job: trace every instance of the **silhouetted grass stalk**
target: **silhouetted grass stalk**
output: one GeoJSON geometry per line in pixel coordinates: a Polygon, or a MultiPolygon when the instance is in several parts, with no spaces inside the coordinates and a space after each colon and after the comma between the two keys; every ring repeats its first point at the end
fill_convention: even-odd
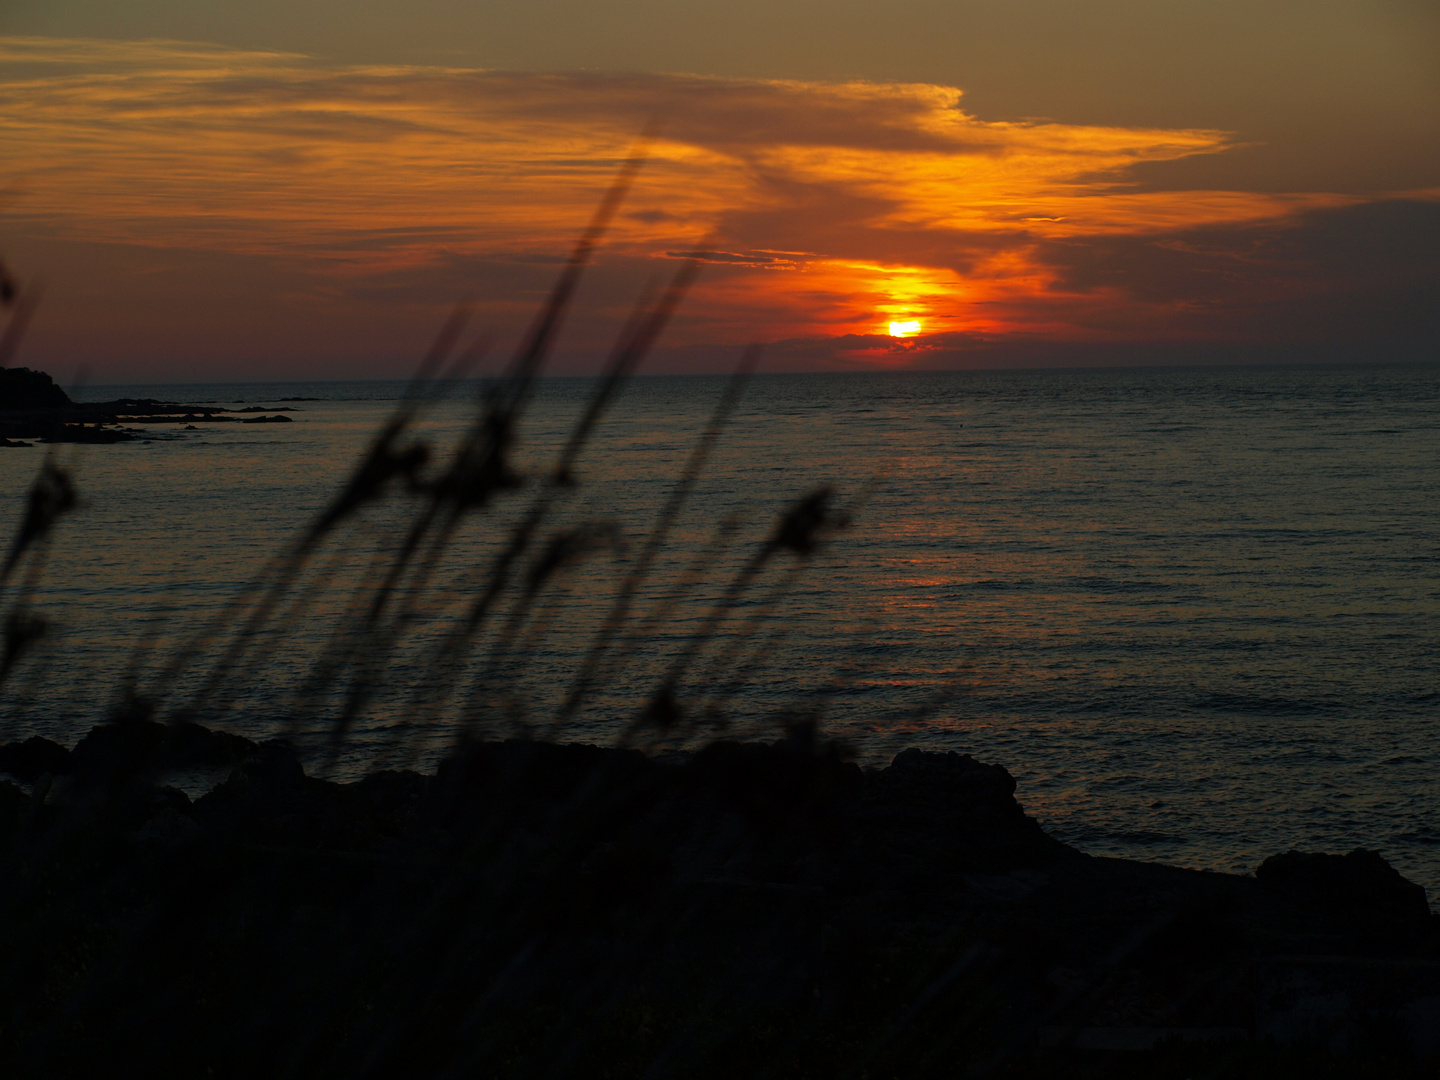
{"type": "MultiPolygon", "coordinates": [[[[289,733],[328,726],[332,760],[380,695],[406,689],[403,701],[389,703],[400,719],[389,756],[412,760],[420,746],[453,737],[469,741],[512,729],[551,739],[565,738],[596,692],[623,686],[633,704],[630,722],[615,731],[621,741],[689,740],[727,730],[725,711],[738,679],[755,676],[785,630],[763,633],[813,555],[848,518],[827,487],[801,498],[721,588],[648,692],[633,681],[657,634],[712,584],[713,568],[731,557],[736,529],[729,523],[647,604],[640,600],[662,567],[670,536],[742,395],[760,354],[748,348],[654,519],[634,544],[618,520],[555,521],[580,484],[578,468],[605,416],[682,301],[702,265],[703,247],[683,261],[663,290],[643,293],[620,333],[596,385],[551,465],[526,478],[513,463],[520,426],[584,270],[644,161],[643,147],[625,163],[579,240],[504,374],[484,383],[467,430],[446,456],[416,426],[482,350],[460,348],[469,314],[462,305],[445,323],[399,403],[328,506],[205,626],[163,653],[152,639],[137,653],[117,693],[113,718],[223,721],[293,644],[298,627],[328,617],[331,627],[284,712],[289,733]],[[534,714],[522,690],[537,655],[572,609],[572,582],[603,554],[618,566],[616,591],[548,713],[534,714]],[[454,540],[471,519],[488,520],[489,555],[474,566],[456,565],[454,540]],[[372,508],[401,513],[391,531],[367,542],[364,515],[372,508]],[[401,678],[397,664],[419,669],[401,678]]],[[[1,682],[45,632],[31,605],[53,524],[75,507],[74,483],[51,454],[43,464],[0,581],[0,595],[23,562],[27,571],[6,615],[1,682]]],[[[23,305],[12,315],[4,340],[12,350],[30,308],[23,305]]]]}

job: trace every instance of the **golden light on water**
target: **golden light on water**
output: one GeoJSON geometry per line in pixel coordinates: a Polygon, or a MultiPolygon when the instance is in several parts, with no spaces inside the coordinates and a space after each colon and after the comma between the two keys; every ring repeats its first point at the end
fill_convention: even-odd
{"type": "Polygon", "coordinates": [[[894,337],[909,337],[918,334],[921,328],[921,322],[916,320],[908,321],[893,321],[889,323],[889,334],[894,337]]]}

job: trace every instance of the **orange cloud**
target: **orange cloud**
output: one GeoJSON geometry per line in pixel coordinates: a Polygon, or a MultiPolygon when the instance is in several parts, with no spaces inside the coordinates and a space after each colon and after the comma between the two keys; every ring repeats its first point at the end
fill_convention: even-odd
{"type": "MultiPolygon", "coordinates": [[[[1137,190],[1126,171],[1137,164],[1225,151],[1231,144],[1224,132],[984,122],[962,111],[960,90],[933,85],[748,81],[672,75],[528,74],[435,68],[327,66],[300,56],[174,43],[0,38],[0,136],[9,182],[23,193],[10,209],[10,228],[63,241],[275,260],[334,300],[409,273],[429,281],[455,263],[540,263],[565,250],[639,130],[659,118],[663,132],[607,248],[610,258],[653,264],[711,235],[718,250],[675,335],[681,343],[885,334],[889,321],[919,320],[925,333],[1090,335],[1100,332],[1086,312],[1127,309],[1142,321],[1157,310],[1117,287],[1071,288],[1047,252],[1059,245],[1278,221],[1356,201],[1338,196],[1137,190]]],[[[508,314],[530,302],[531,280],[507,290],[505,275],[490,275],[481,304],[508,314]]]]}

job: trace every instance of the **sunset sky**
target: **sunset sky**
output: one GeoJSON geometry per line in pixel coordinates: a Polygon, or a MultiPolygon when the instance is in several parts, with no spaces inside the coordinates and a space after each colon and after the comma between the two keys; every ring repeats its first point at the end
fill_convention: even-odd
{"type": "Polygon", "coordinates": [[[897,0],[893,3],[735,2],[699,10],[676,4],[413,2],[403,20],[387,2],[268,2],[4,0],[0,4],[0,255],[21,279],[42,278],[46,292],[20,362],[91,382],[404,376],[457,299],[474,303],[478,329],[513,341],[616,168],[648,122],[660,124],[647,164],[601,253],[564,340],[558,371],[590,370],[637,292],[707,236],[714,253],[652,369],[725,371],[744,342],[764,341],[772,370],[1128,363],[1436,359],[1440,347],[1440,7],[1422,0],[1218,0],[1203,4],[1151,0],[897,0]]]}

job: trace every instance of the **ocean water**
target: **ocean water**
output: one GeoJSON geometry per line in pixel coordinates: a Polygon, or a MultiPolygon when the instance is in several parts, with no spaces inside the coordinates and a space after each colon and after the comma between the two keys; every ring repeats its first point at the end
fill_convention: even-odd
{"type": "MultiPolygon", "coordinates": [[[[615,738],[795,497],[825,482],[855,519],[809,562],[779,557],[728,610],[716,641],[681,680],[691,717],[706,703],[740,735],[772,735],[778,711],[815,708],[863,762],[880,763],[905,745],[962,751],[1005,766],[1018,780],[1017,798],[1055,835],[1088,851],[1245,873],[1277,851],[1374,849],[1440,896],[1440,366],[1370,366],[757,376],[750,385],[639,597],[642,611],[662,609],[629,667],[607,679],[561,734],[594,740],[615,738]]],[[[393,554],[416,502],[399,495],[340,530],[313,563],[294,611],[262,632],[263,662],[208,687],[204,630],[329,501],[403,389],[397,382],[89,388],[89,400],[128,396],[293,407],[293,425],[157,426],[152,442],[64,449],[84,502],[59,528],[31,602],[54,631],[5,689],[6,738],[36,732],[73,740],[112,705],[128,671],[144,690],[169,656],[192,655],[170,693],[214,706],[232,728],[259,735],[335,702],[301,695],[318,656],[358,616],[346,600],[393,554]]],[[[416,716],[406,703],[437,676],[424,660],[485,583],[485,567],[534,495],[534,483],[457,529],[413,603],[407,631],[337,766],[342,776],[405,753],[432,756],[463,716],[543,730],[724,386],[723,378],[637,377],[599,430],[547,524],[608,523],[600,546],[523,609],[503,608],[460,666],[446,708],[416,716]]],[[[517,462],[537,476],[588,399],[588,380],[544,380],[524,424],[517,462]]],[[[0,453],[0,527],[13,534],[43,448],[0,453]]],[[[443,456],[472,415],[474,387],[462,385],[423,416],[416,432],[443,456]]]]}

